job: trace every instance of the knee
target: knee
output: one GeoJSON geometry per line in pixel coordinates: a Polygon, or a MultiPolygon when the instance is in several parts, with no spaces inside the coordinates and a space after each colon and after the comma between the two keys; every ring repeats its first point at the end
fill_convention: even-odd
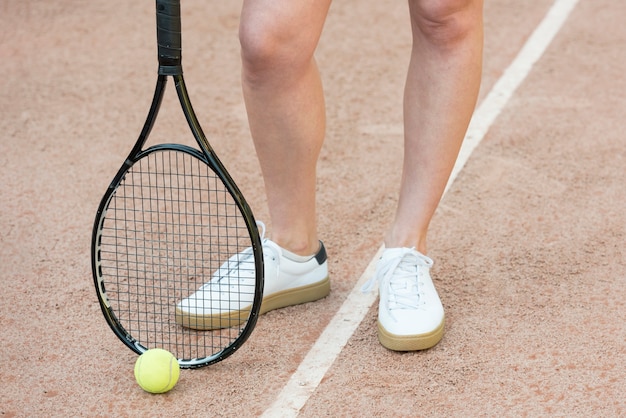
{"type": "Polygon", "coordinates": [[[241,47],[241,56],[244,69],[253,72],[257,72],[264,68],[270,68],[277,65],[280,59],[280,41],[278,36],[274,34],[271,30],[253,22],[247,23],[242,21],[239,30],[239,39],[241,47]]]}
{"type": "Polygon", "coordinates": [[[242,21],[239,30],[239,39],[241,47],[241,55],[244,80],[252,83],[271,78],[285,77],[291,71],[296,71],[311,59],[313,52],[307,54],[305,45],[298,39],[297,34],[293,34],[290,28],[278,25],[274,22],[252,21],[242,21]]]}
{"type": "Polygon", "coordinates": [[[466,37],[474,30],[482,30],[482,0],[410,0],[410,4],[411,14],[414,30],[418,30],[420,35],[432,43],[442,45],[453,45],[466,37]]]}

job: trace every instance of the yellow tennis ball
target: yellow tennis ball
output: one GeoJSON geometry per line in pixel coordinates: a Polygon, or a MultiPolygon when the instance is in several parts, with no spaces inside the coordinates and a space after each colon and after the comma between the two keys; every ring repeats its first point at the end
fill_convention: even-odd
{"type": "Polygon", "coordinates": [[[172,389],[176,384],[178,380],[180,372],[179,364],[174,356],[169,351],[162,349],[157,348],[150,349],[141,354],[135,363],[134,374],[137,382],[141,388],[150,393],[164,393],[172,389]]]}

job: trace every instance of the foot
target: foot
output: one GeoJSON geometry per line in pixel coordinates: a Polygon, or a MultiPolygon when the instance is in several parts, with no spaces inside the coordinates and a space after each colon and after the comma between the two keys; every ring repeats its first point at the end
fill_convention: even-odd
{"type": "MultiPolygon", "coordinates": [[[[252,305],[253,293],[245,293],[238,290],[230,291],[235,287],[239,289],[243,286],[254,286],[255,282],[254,260],[251,249],[249,248],[230,258],[213,274],[212,279],[191,295],[178,303],[176,309],[176,322],[184,327],[201,330],[219,329],[237,326],[247,318],[252,305]],[[237,295],[237,300],[231,300],[233,295],[237,295]]],[[[330,290],[326,251],[321,241],[319,251],[311,257],[302,257],[289,253],[272,241],[266,238],[262,240],[265,276],[263,297],[260,314],[276,309],[321,299],[329,294],[330,290]]]]}
{"type": "Polygon", "coordinates": [[[365,288],[372,287],[376,281],[379,285],[379,294],[378,337],[381,344],[388,349],[396,351],[411,351],[427,349],[437,344],[442,339],[444,328],[444,310],[439,297],[430,276],[430,269],[434,263],[431,259],[411,248],[393,248],[385,250],[378,264],[375,275],[365,288]]]}

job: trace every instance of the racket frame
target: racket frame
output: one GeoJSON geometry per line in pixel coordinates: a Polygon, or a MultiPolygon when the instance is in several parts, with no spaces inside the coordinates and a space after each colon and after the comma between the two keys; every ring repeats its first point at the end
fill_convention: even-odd
{"type": "Polygon", "coordinates": [[[256,272],[255,292],[248,319],[237,337],[226,347],[212,355],[203,358],[177,359],[181,368],[196,368],[211,365],[232,355],[250,336],[257,322],[262,301],[264,280],[264,270],[261,238],[253,214],[242,193],[213,150],[204,133],[193,109],[184,80],[181,62],[180,0],[156,0],[159,69],[154,93],[149,111],[137,141],[108,187],[99,205],[93,227],[91,250],[92,273],[100,306],[107,323],[118,338],[133,351],[140,354],[153,347],[147,347],[130,334],[116,316],[107,296],[100,262],[101,232],[109,205],[126,174],[136,162],[152,153],[162,151],[174,151],[187,153],[207,164],[220,179],[231,196],[244,220],[251,240],[256,272]],[[163,99],[169,77],[174,81],[179,101],[187,122],[200,149],[196,149],[183,144],[169,143],[157,144],[143,149],[157,118],[163,99]]]}

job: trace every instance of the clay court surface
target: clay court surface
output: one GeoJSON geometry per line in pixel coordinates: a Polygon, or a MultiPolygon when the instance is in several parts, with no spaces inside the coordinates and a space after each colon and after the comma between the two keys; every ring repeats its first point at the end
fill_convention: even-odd
{"type": "MultiPolygon", "coordinates": [[[[0,417],[135,416],[256,417],[271,408],[322,333],[333,320],[377,252],[395,207],[402,149],[401,99],[410,41],[405,1],[335,0],[318,53],[327,96],[328,136],[319,165],[319,230],[329,252],[332,295],[316,303],[287,308],[262,316],[250,340],[228,360],[200,370],[183,370],[177,388],[164,395],[147,395],[133,381],[135,355],[114,336],[101,315],[93,285],[90,264],[91,227],[99,200],[138,135],[151,99],[157,69],[153,2],[113,0],[109,2],[0,0],[0,159],[1,365],[0,417]]],[[[304,379],[295,383],[309,391],[292,416],[310,417],[525,416],[624,416],[626,412],[626,328],[625,187],[626,144],[624,130],[626,79],[626,1],[580,0],[526,77],[506,103],[444,197],[431,226],[429,255],[436,261],[432,274],[446,310],[446,334],[440,344],[426,352],[396,353],[384,349],[376,339],[377,304],[370,306],[317,384],[304,379]]],[[[267,220],[262,182],[249,134],[240,90],[238,38],[239,1],[183,0],[184,74],[199,118],[214,147],[245,193],[258,219],[267,220]]],[[[486,34],[481,104],[554,4],[554,0],[486,0],[486,34]]],[[[190,138],[179,118],[173,95],[168,95],[154,137],[169,141],[190,138]]]]}

